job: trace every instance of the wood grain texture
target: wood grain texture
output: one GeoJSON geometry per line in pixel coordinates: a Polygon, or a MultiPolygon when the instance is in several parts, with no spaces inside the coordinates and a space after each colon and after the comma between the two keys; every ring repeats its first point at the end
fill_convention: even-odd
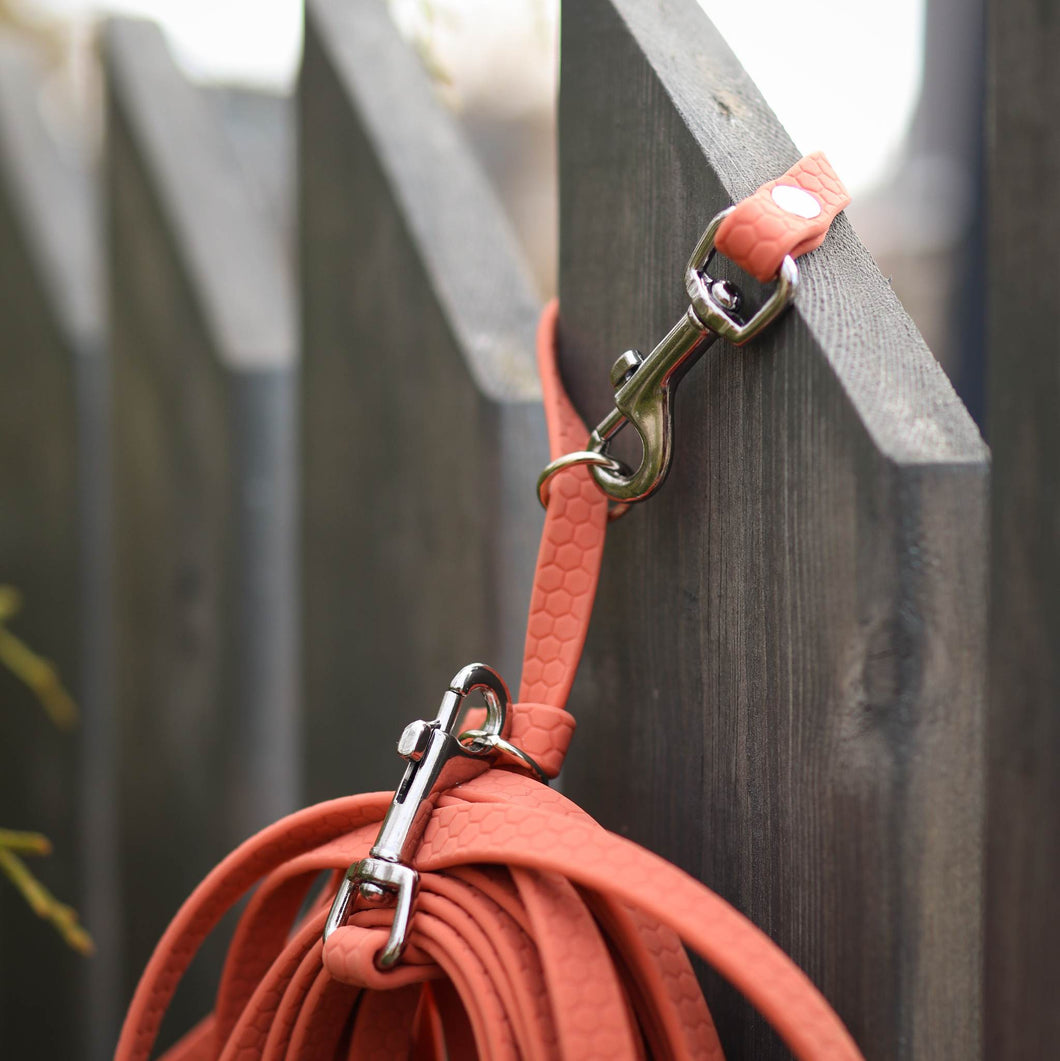
{"type": "Polygon", "coordinates": [[[99,569],[104,498],[101,494],[102,313],[99,298],[100,265],[88,155],[71,130],[48,130],[43,119],[40,96],[47,77],[44,65],[30,46],[2,36],[0,46],[0,370],[0,583],[13,585],[24,595],[24,609],[9,624],[11,630],[55,663],[80,707],[80,727],[64,733],[50,723],[35,697],[0,667],[0,809],[5,827],[36,829],[52,838],[55,854],[32,865],[42,881],[62,900],[75,904],[96,939],[100,954],[92,963],[69,950],[51,928],[36,918],[6,880],[0,882],[0,1040],[11,1057],[102,1058],[102,1040],[112,1046],[116,1015],[114,945],[116,917],[110,893],[112,804],[109,715],[99,662],[104,648],[99,626],[105,595],[99,569]],[[60,1008],[64,1020],[48,1019],[48,1007],[60,1008]]]}
{"type": "MultiPolygon", "coordinates": [[[[608,543],[593,627],[572,702],[580,727],[565,773],[567,791],[604,822],[679,863],[733,902],[794,956],[835,1005],[869,1058],[979,1057],[979,1033],[986,450],[971,421],[871,259],[841,216],[822,249],[804,260],[797,306],[766,335],[743,350],[717,345],[684,381],[678,398],[675,466],[665,489],[614,527],[608,543]]],[[[586,0],[563,7],[560,121],[562,367],[573,395],[590,424],[608,410],[610,362],[631,344],[649,350],[683,311],[683,269],[690,250],[713,213],[786,169],[798,155],[759,94],[693,0],[586,0]]],[[[707,976],[707,991],[729,1057],[782,1057],[778,1042],[728,989],[707,976]]]]}
{"type": "MultiPolygon", "coordinates": [[[[210,867],[249,833],[291,809],[296,800],[298,748],[295,708],[294,395],[296,333],[293,285],[278,225],[256,199],[215,107],[176,70],[157,29],[143,23],[115,22],[106,31],[107,115],[106,193],[109,219],[115,517],[114,544],[116,706],[121,726],[121,833],[129,974],[135,978],[176,907],[210,867]]],[[[187,1029],[210,1006],[222,952],[219,944],[193,967],[173,1009],[173,1030],[187,1029]]]]}
{"type": "Polygon", "coordinates": [[[990,84],[989,353],[988,415],[992,448],[990,668],[985,967],[985,1055],[1001,1060],[1053,1056],[1060,1038],[1060,901],[1057,890],[1060,856],[1060,483],[1056,466],[1060,445],[1060,347],[1057,342],[1059,265],[1054,256],[1060,229],[1060,136],[1056,127],[1060,80],[1056,59],[1060,26],[1055,10],[1023,1],[989,5],[990,84]]]}
{"type": "Polygon", "coordinates": [[[304,700],[307,726],[308,794],[314,799],[395,786],[401,771],[393,746],[407,720],[431,716],[455,670],[476,658],[498,667],[516,689],[532,568],[541,521],[532,483],[547,454],[533,361],[533,336],[539,304],[514,238],[490,187],[432,90],[419,62],[375,0],[321,0],[308,6],[305,53],[299,93],[301,141],[299,165],[304,367],[301,405],[304,700]]]}

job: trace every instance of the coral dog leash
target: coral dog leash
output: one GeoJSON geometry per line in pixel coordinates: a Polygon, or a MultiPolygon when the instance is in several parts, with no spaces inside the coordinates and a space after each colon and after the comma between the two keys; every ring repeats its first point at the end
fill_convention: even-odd
{"type": "Polygon", "coordinates": [[[720,1044],[682,943],[697,952],[756,1006],[798,1058],[854,1059],[861,1056],[845,1027],[810,981],[763,933],[703,885],[657,856],[607,831],[539,779],[557,775],[575,726],[565,706],[589,625],[610,505],[624,506],[650,495],[664,480],[672,451],[671,391],[691,363],[718,336],[744,342],[775,318],[794,294],[798,275],[792,258],[818,245],[847,197],[823,156],[811,156],[712,222],[688,264],[689,311],[650,355],[624,354],[615,365],[616,409],[592,433],[583,425],[563,390],[555,359],[555,305],[546,310],[539,330],[538,354],[552,459],[538,486],[547,510],[533,588],[519,698],[513,705],[502,678],[481,663],[462,668],[444,692],[437,718],[407,726],[397,749],[408,765],[398,790],[336,800],[296,813],[251,838],[213,870],[181,908],[148,963],[130,1007],[116,1055],[119,1061],[148,1059],[168,1002],[200,943],[231,905],[257,884],[231,941],[214,1012],[166,1054],[168,1061],[263,1058],[721,1058],[720,1044]],[[733,289],[705,274],[715,247],[755,276],[780,281],[762,308],[745,323],[739,318],[733,289]],[[607,453],[609,441],[627,423],[639,433],[645,454],[638,470],[628,469],[607,453]],[[460,725],[465,697],[476,690],[487,702],[460,725]],[[300,913],[322,871],[333,874],[323,894],[300,913]]]}

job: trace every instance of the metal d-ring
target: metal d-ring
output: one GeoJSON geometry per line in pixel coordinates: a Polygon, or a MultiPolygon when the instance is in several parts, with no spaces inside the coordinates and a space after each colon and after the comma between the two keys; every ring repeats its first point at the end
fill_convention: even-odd
{"type": "MultiPolygon", "coordinates": [[[[601,452],[590,450],[579,450],[565,454],[548,464],[539,475],[537,483],[538,498],[543,508],[547,509],[550,498],[550,480],[558,473],[569,468],[582,465],[603,467],[614,475],[627,476],[632,474],[631,469],[620,461],[601,452]]],[[[608,520],[613,521],[625,515],[631,505],[625,503],[612,503],[608,510],[608,520]]]]}
{"type": "Polygon", "coordinates": [[[501,736],[482,729],[464,731],[459,738],[462,743],[471,742],[477,752],[480,748],[488,749],[504,757],[515,766],[527,772],[537,780],[547,786],[549,782],[549,777],[538,763],[522,749],[517,747],[501,736]]]}

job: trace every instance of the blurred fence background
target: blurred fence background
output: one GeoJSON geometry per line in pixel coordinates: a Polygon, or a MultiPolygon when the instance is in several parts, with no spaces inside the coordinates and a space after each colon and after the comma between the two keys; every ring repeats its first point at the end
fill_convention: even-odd
{"type": "MultiPolygon", "coordinates": [[[[532,485],[547,449],[532,364],[533,328],[545,296],[562,294],[564,372],[588,420],[603,413],[609,360],[632,342],[650,343],[680,307],[678,270],[709,214],[794,160],[788,135],[692,0],[587,0],[564,11],[557,189],[553,103],[456,109],[431,49],[408,39],[377,0],[311,0],[294,93],[200,84],[187,76],[155,25],[119,19],[100,29],[78,121],[57,105],[53,40],[33,25],[0,38],[0,578],[26,601],[12,628],[59,666],[82,710],[75,734],[57,733],[12,676],[0,670],[0,825],[40,829],[56,843],[39,876],[80,911],[98,946],[87,961],[67,950],[0,879],[0,1052],[9,1057],[105,1059],[136,976],[180,900],[224,853],[255,829],[305,801],[394,784],[389,742],[463,662],[482,657],[516,680],[540,515],[532,485]]],[[[706,366],[683,410],[680,468],[661,497],[609,543],[599,609],[573,704],[583,728],[564,785],[598,817],[682,864],[751,915],[818,980],[871,1057],[979,1057],[986,661],[991,650],[1022,675],[1054,655],[1054,617],[1036,614],[1038,656],[1016,664],[1013,644],[987,634],[986,451],[969,417],[851,229],[840,225],[827,266],[807,268],[833,302],[803,300],[786,329],[789,358],[706,366]]],[[[976,4],[926,0],[920,97],[889,173],[849,213],[978,423],[985,411],[984,13],[976,4]]],[[[1022,778],[1049,774],[1049,733],[1026,749],[1050,676],[1025,698],[1026,728],[998,730],[992,760],[1022,778]]],[[[777,1045],[726,988],[708,979],[709,998],[734,1056],[777,1056],[777,1045]]],[[[1036,838],[1009,830],[1007,808],[1047,802],[1003,778],[987,815],[999,861],[1035,860],[1036,838]]],[[[219,939],[194,964],[162,1037],[169,1040],[208,1009],[224,943],[219,939]]],[[[1049,982],[1049,950],[1018,954],[987,897],[994,944],[1016,982],[1049,982]]],[[[1024,525],[1010,517],[995,540],[994,587],[1022,562],[1024,525]]],[[[1028,577],[1005,603],[1014,629],[1047,586],[1028,577]]],[[[985,1034],[1019,1056],[1019,1035],[987,1006],[985,1034]]],[[[1003,423],[1012,468],[1034,443],[1011,414],[1003,423]]],[[[1037,30],[1030,18],[997,24],[1012,56],[1037,30]]],[[[995,685],[994,718],[1005,715],[1009,690],[995,685]]]]}

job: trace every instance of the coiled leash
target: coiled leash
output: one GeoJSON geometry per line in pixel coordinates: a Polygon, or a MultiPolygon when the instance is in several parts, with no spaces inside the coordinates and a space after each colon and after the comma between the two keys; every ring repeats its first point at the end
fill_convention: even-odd
{"type": "Polygon", "coordinates": [[[590,434],[564,393],[555,360],[556,305],[546,310],[539,329],[538,356],[553,460],[538,483],[547,511],[533,588],[519,700],[513,705],[501,676],[480,663],[463,668],[444,692],[436,719],[407,726],[397,748],[408,764],[398,790],[333,800],[293,814],[251,838],[214,869],[184,904],[150,958],[127,1015],[116,1056],[121,1061],[146,1061],[178,981],[201,943],[228,909],[256,884],[230,944],[214,1011],[164,1056],[170,1061],[314,1059],[568,1059],[722,1058],[722,1049],[684,947],[692,948],[750,1000],[799,1059],[853,1059],[861,1056],[845,1027],[810,981],[764,934],[704,885],[655,855],[608,831],[541,780],[557,776],[575,725],[564,708],[588,627],[610,507],[640,501],[660,486],[671,460],[673,387],[695,358],[718,336],[744,343],[774,319],[793,296],[799,278],[793,257],[817,246],[848,197],[823,156],[813,154],[711,223],[688,265],[689,310],[651,354],[624,353],[614,368],[615,410],[590,434]],[[760,280],[778,279],[774,293],[745,323],[739,316],[735,290],[706,274],[715,247],[760,280]],[[632,471],[607,453],[610,440],[627,423],[642,437],[643,461],[632,471]],[[322,897],[302,908],[322,870],[334,874],[322,897]],[[464,699],[477,690],[487,707],[465,712],[464,699]]]}

